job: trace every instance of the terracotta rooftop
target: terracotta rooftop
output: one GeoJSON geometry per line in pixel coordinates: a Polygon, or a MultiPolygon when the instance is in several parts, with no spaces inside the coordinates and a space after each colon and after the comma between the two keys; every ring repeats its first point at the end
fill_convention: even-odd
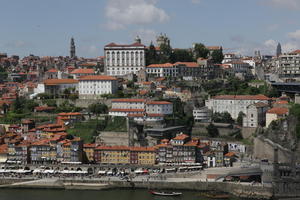
{"type": "Polygon", "coordinates": [[[52,85],[67,84],[74,84],[78,83],[78,80],[72,79],[48,79],[44,81],[44,84],[47,85],[52,85]]]}
{"type": "Polygon", "coordinates": [[[289,110],[288,108],[275,107],[267,111],[267,113],[281,115],[288,114],[289,110]]]}
{"type": "Polygon", "coordinates": [[[98,80],[102,80],[106,81],[111,80],[109,81],[117,80],[117,78],[111,76],[99,75],[89,75],[87,76],[83,76],[79,78],[80,81],[93,80],[97,81],[98,80]]]}
{"type": "Polygon", "coordinates": [[[187,67],[199,67],[199,64],[196,62],[177,62],[173,64],[178,65],[185,65],[187,67]]]}
{"type": "Polygon", "coordinates": [[[58,72],[58,70],[53,68],[51,69],[50,69],[46,72],[54,73],[58,72]]]}
{"type": "Polygon", "coordinates": [[[213,97],[213,99],[218,99],[222,100],[220,99],[229,100],[270,100],[270,98],[269,98],[264,95],[221,95],[213,97]]]}
{"type": "Polygon", "coordinates": [[[273,104],[282,104],[280,105],[284,104],[288,104],[288,101],[283,100],[279,101],[278,101],[273,104]]]}
{"type": "Polygon", "coordinates": [[[167,68],[174,67],[174,64],[169,63],[166,63],[162,64],[152,64],[145,67],[149,68],[167,68]]]}
{"type": "Polygon", "coordinates": [[[184,140],[188,138],[189,138],[189,136],[185,134],[180,134],[178,135],[171,140],[184,140]]]}
{"type": "Polygon", "coordinates": [[[233,157],[237,155],[233,152],[227,152],[229,153],[225,154],[225,157],[233,157]]]}
{"type": "Polygon", "coordinates": [[[94,74],[95,73],[94,69],[76,69],[72,71],[71,74],[94,74]]]}
{"type": "Polygon", "coordinates": [[[171,102],[165,101],[150,101],[146,103],[149,105],[154,104],[152,105],[158,104],[156,105],[169,104],[173,104],[171,102]]]}
{"type": "Polygon", "coordinates": [[[82,114],[78,112],[71,112],[69,113],[60,113],[57,115],[62,116],[81,116],[82,114]]]}

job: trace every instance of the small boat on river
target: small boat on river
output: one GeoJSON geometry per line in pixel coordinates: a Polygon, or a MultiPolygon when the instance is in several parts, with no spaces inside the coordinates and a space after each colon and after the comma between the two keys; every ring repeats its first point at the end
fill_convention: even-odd
{"type": "Polygon", "coordinates": [[[154,195],[163,196],[179,196],[183,194],[180,192],[162,192],[152,191],[150,190],[149,192],[154,195]]]}

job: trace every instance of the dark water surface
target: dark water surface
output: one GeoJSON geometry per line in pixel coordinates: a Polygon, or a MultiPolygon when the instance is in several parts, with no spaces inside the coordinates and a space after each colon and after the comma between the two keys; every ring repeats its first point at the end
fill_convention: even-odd
{"type": "MultiPolygon", "coordinates": [[[[32,189],[0,189],[0,200],[178,200],[208,200],[209,198],[202,197],[200,192],[185,191],[181,191],[183,195],[179,197],[166,197],[154,196],[149,194],[147,190],[132,190],[120,189],[100,191],[90,191],[68,190],[54,190],[32,189]]],[[[230,198],[230,200],[240,200],[237,198],[230,198]]]]}

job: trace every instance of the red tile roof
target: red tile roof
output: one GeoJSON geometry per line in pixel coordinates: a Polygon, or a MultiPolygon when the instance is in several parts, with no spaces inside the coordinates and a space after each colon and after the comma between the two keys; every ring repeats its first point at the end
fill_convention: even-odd
{"type": "Polygon", "coordinates": [[[288,114],[289,110],[288,108],[275,107],[267,111],[267,113],[281,115],[288,114]]]}
{"type": "Polygon", "coordinates": [[[44,84],[47,85],[52,85],[67,84],[74,84],[78,83],[78,80],[72,79],[48,79],[44,81],[44,84]]]}
{"type": "Polygon", "coordinates": [[[232,100],[270,100],[270,98],[269,98],[264,95],[221,95],[213,97],[213,99],[217,99],[232,100]]]}
{"type": "Polygon", "coordinates": [[[196,62],[177,62],[173,64],[178,65],[185,65],[187,67],[199,67],[199,64],[196,62]]]}
{"type": "Polygon", "coordinates": [[[227,152],[229,153],[225,154],[225,157],[233,157],[237,155],[233,152],[227,152]]]}
{"type": "Polygon", "coordinates": [[[95,80],[95,81],[99,80],[103,80],[108,81],[108,80],[113,81],[118,79],[116,78],[111,76],[99,75],[91,75],[87,76],[83,76],[79,78],[80,81],[91,80],[95,80]]]}
{"type": "Polygon", "coordinates": [[[280,105],[284,104],[288,104],[288,101],[283,100],[279,101],[278,101],[273,104],[282,104],[280,105]]]}
{"type": "Polygon", "coordinates": [[[54,73],[58,72],[58,70],[53,68],[51,69],[50,69],[46,72],[54,73]]]}
{"type": "Polygon", "coordinates": [[[71,112],[69,113],[60,113],[57,115],[62,116],[81,116],[82,114],[78,112],[71,112]]]}
{"type": "Polygon", "coordinates": [[[166,63],[162,64],[152,64],[145,67],[149,68],[167,68],[174,67],[174,65],[170,63],[166,63]]]}
{"type": "Polygon", "coordinates": [[[165,101],[151,101],[147,102],[148,105],[152,105],[150,104],[155,105],[158,104],[156,105],[169,104],[173,104],[171,102],[165,101]]]}
{"type": "Polygon", "coordinates": [[[177,136],[172,139],[174,140],[184,140],[188,138],[189,138],[189,136],[185,134],[181,134],[177,135],[177,136]]]}
{"type": "Polygon", "coordinates": [[[290,53],[294,54],[300,54],[300,49],[298,50],[296,50],[290,53]]]}
{"type": "Polygon", "coordinates": [[[95,72],[95,70],[93,69],[76,69],[72,71],[71,74],[94,74],[95,72]]]}

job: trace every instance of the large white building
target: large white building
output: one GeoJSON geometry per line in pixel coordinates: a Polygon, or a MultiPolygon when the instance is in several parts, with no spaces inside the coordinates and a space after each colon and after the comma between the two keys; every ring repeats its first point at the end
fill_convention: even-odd
{"type": "Polygon", "coordinates": [[[138,71],[145,68],[145,49],[146,47],[138,41],[135,42],[135,43],[127,45],[123,45],[119,44],[111,43],[105,46],[104,50],[105,56],[105,68],[107,75],[116,76],[121,76],[129,74],[137,74],[138,71]]]}
{"type": "Polygon", "coordinates": [[[262,102],[266,104],[269,104],[269,98],[263,95],[219,95],[221,96],[216,96],[206,101],[206,106],[215,113],[217,112],[220,113],[226,112],[230,113],[230,114],[233,119],[237,119],[238,117],[239,112],[247,113],[247,107],[252,104],[259,103],[257,102],[262,102]]]}
{"type": "Polygon", "coordinates": [[[288,54],[284,54],[280,56],[279,57],[279,77],[283,79],[293,79],[300,80],[300,50],[297,50],[288,54]]]}
{"type": "Polygon", "coordinates": [[[142,120],[151,121],[159,121],[163,120],[165,115],[168,115],[173,114],[173,105],[171,102],[163,101],[148,101],[144,99],[113,99],[112,102],[112,107],[110,111],[109,110],[109,115],[114,116],[131,117],[136,121],[144,121],[142,120]]]}
{"type": "Polygon", "coordinates": [[[152,64],[147,66],[146,68],[146,72],[149,76],[156,77],[177,77],[179,71],[177,65],[176,65],[169,63],[166,63],[162,64],[152,64]]]}
{"type": "Polygon", "coordinates": [[[96,99],[101,97],[101,95],[106,94],[113,94],[117,91],[118,87],[118,82],[116,78],[111,76],[95,75],[91,75],[87,76],[83,76],[79,78],[79,87],[78,85],[79,97],[81,99],[96,99]]]}

